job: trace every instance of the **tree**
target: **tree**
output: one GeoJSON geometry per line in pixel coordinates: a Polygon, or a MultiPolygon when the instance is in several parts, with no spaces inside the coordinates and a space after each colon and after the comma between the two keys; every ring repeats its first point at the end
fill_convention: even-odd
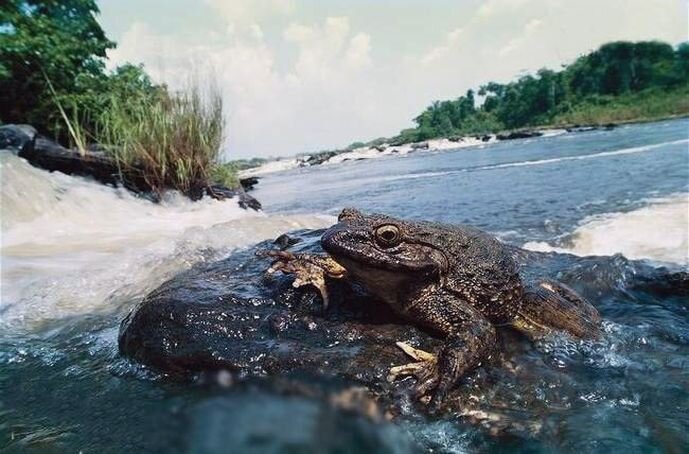
{"type": "Polygon", "coordinates": [[[684,42],[679,45],[676,50],[672,70],[673,80],[673,84],[678,84],[683,82],[689,80],[689,42],[684,42]]]}
{"type": "Polygon", "coordinates": [[[63,97],[79,92],[80,87],[96,85],[104,79],[104,61],[107,50],[114,47],[114,43],[107,39],[95,17],[100,12],[94,0],[3,0],[0,10],[0,122],[29,122],[40,130],[55,132],[59,114],[47,82],[48,78],[59,96],[63,97]]]}
{"type": "Polygon", "coordinates": [[[682,43],[675,49],[668,44],[656,41],[628,42],[620,41],[606,44],[594,51],[577,59],[570,65],[559,71],[541,69],[534,75],[528,75],[506,84],[490,82],[480,87],[478,94],[483,97],[483,104],[476,108],[473,89],[451,101],[436,101],[415,119],[418,127],[404,131],[398,138],[412,138],[419,140],[458,133],[480,133],[507,128],[515,128],[545,124],[565,112],[576,110],[577,106],[604,105],[614,103],[617,96],[653,89],[675,88],[689,85],[689,43],[682,43]]]}

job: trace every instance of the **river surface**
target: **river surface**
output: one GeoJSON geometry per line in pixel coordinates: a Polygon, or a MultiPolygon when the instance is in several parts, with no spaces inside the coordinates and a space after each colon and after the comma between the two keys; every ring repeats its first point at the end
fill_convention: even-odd
{"type": "Polygon", "coordinates": [[[158,205],[88,180],[44,172],[7,153],[2,153],[2,271],[0,313],[0,452],[229,452],[232,446],[255,446],[261,452],[298,451],[318,452],[315,447],[323,444],[347,453],[374,449],[391,452],[458,452],[524,450],[531,452],[574,451],[687,452],[689,437],[689,302],[680,298],[661,299],[628,292],[622,300],[593,301],[605,318],[606,351],[588,357],[580,352],[556,351],[561,364],[570,364],[577,400],[547,422],[551,430],[517,439],[496,438],[463,420],[412,420],[393,425],[367,425],[331,412],[313,401],[255,391],[251,394],[194,384],[173,382],[118,355],[117,338],[120,319],[149,291],[177,273],[198,263],[221,259],[236,250],[291,230],[326,228],[345,205],[410,218],[473,224],[508,242],[534,250],[626,257],[681,271],[689,265],[689,119],[617,127],[619,128],[499,143],[451,151],[425,152],[288,171],[264,176],[254,194],[266,207],[263,213],[245,212],[232,203],[205,200],[195,204],[173,195],[158,205]]]}

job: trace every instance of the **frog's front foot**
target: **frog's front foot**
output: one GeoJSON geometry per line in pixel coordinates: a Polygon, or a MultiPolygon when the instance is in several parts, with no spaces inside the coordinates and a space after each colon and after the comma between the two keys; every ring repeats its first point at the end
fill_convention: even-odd
{"type": "Polygon", "coordinates": [[[437,355],[415,348],[404,342],[397,342],[396,345],[415,361],[407,364],[393,367],[390,370],[387,378],[388,382],[394,382],[398,377],[408,376],[412,376],[417,379],[417,383],[415,391],[417,397],[421,398],[428,395],[431,390],[435,389],[439,382],[438,360],[437,355]]]}
{"type": "Polygon", "coordinates": [[[269,275],[279,271],[286,274],[293,274],[295,279],[292,285],[295,289],[307,285],[313,285],[319,292],[323,300],[324,309],[327,309],[328,303],[328,294],[325,280],[325,276],[337,279],[344,277],[346,273],[344,268],[329,256],[324,256],[308,254],[294,254],[288,251],[276,250],[270,250],[266,251],[261,251],[260,255],[271,257],[275,259],[266,271],[269,275]]]}

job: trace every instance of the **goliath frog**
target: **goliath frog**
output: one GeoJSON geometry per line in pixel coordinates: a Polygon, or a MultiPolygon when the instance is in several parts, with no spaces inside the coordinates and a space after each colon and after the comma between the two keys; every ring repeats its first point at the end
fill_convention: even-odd
{"type": "Polygon", "coordinates": [[[349,279],[360,284],[370,293],[391,306],[393,310],[413,323],[438,334],[445,339],[444,347],[436,354],[425,352],[403,343],[397,343],[416,362],[391,368],[389,380],[408,374],[417,378],[416,392],[419,397],[431,395],[432,406],[438,406],[447,392],[463,374],[479,365],[493,353],[496,343],[496,326],[512,326],[534,340],[557,330],[582,339],[599,337],[600,318],[596,309],[564,284],[550,280],[527,282],[521,279],[512,253],[515,248],[503,244],[489,234],[468,226],[406,221],[378,214],[366,215],[354,209],[344,209],[336,223],[321,236],[321,245],[330,256],[276,252],[272,253],[276,260],[268,271],[273,272],[278,270],[296,275],[295,286],[313,284],[321,291],[327,304],[326,276],[349,279]]]}

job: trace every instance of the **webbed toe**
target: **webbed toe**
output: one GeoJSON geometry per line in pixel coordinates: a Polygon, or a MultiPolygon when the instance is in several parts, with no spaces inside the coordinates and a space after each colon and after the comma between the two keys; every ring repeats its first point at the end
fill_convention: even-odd
{"type": "Polygon", "coordinates": [[[431,401],[436,401],[436,395],[435,391],[441,381],[438,366],[438,359],[436,354],[431,353],[415,348],[404,342],[398,342],[395,344],[409,356],[417,361],[402,365],[393,367],[389,370],[387,379],[390,383],[401,377],[411,376],[418,380],[414,390],[415,397],[421,400],[430,394],[433,394],[431,401]]]}

